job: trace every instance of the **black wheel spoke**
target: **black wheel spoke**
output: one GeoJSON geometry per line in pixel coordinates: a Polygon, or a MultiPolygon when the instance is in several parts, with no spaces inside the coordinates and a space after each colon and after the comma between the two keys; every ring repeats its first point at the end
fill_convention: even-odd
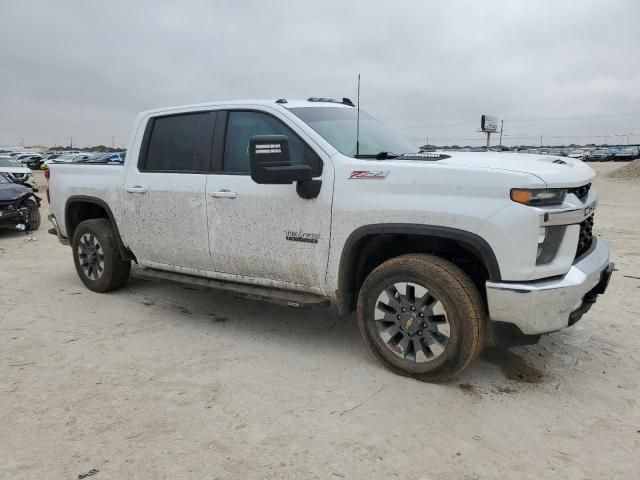
{"type": "Polygon", "coordinates": [[[105,258],[103,250],[98,240],[92,232],[83,234],[78,243],[77,254],[78,262],[86,278],[93,280],[97,280],[101,278],[105,268],[105,258]]]}
{"type": "Polygon", "coordinates": [[[447,347],[450,334],[450,325],[443,304],[437,299],[435,295],[422,285],[411,282],[400,282],[386,287],[379,295],[375,305],[374,317],[380,338],[384,343],[395,355],[409,362],[420,363],[430,362],[441,355],[447,347]]]}

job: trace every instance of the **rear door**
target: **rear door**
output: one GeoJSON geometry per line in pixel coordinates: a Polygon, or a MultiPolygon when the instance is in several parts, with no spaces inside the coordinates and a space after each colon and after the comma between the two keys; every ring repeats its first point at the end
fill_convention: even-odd
{"type": "Polygon", "coordinates": [[[311,148],[311,140],[295,126],[288,126],[279,114],[257,110],[236,110],[220,113],[214,151],[214,172],[207,179],[207,195],[210,248],[215,270],[221,273],[264,280],[267,285],[273,281],[311,287],[310,291],[323,287],[328,258],[333,187],[333,170],[330,158],[319,148],[311,148]],[[304,200],[296,193],[296,185],[263,185],[255,183],[251,178],[248,150],[250,136],[267,134],[287,135],[292,163],[312,165],[314,178],[323,180],[319,197],[304,200]]]}
{"type": "Polygon", "coordinates": [[[185,267],[211,271],[212,265],[209,249],[205,193],[207,175],[210,169],[211,145],[217,112],[204,111],[154,117],[148,120],[137,164],[128,166],[124,188],[124,208],[127,239],[129,246],[140,264],[157,268],[172,267],[185,267]]]}

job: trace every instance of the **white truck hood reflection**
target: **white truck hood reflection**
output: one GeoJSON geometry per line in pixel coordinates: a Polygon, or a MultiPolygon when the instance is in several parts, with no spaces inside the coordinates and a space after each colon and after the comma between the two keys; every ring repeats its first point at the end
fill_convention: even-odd
{"type": "Polygon", "coordinates": [[[447,152],[442,152],[451,157],[440,160],[388,160],[388,162],[396,164],[410,162],[414,164],[419,161],[427,164],[444,166],[449,165],[461,167],[466,166],[476,168],[481,168],[520,172],[535,175],[550,187],[571,187],[583,185],[593,180],[595,173],[589,166],[580,160],[566,157],[559,157],[555,156],[498,152],[447,152]]]}

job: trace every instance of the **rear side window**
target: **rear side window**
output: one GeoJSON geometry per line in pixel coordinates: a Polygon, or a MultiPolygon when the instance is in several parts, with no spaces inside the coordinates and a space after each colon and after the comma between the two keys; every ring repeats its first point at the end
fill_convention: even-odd
{"type": "Polygon", "coordinates": [[[163,117],[157,117],[152,120],[145,157],[141,170],[155,172],[208,172],[210,165],[210,155],[211,143],[215,121],[215,112],[200,112],[163,117]]]}
{"type": "Polygon", "coordinates": [[[318,155],[295,133],[281,121],[268,114],[254,111],[229,111],[226,134],[223,169],[225,173],[244,174],[250,174],[250,165],[248,147],[250,138],[255,135],[284,135],[288,137],[290,157],[293,165],[307,164],[311,166],[313,177],[322,174],[322,162],[318,155]]]}

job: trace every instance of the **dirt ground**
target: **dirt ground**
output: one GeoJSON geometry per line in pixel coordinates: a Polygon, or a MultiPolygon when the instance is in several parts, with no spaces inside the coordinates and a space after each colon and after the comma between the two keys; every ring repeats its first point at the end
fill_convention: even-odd
{"type": "Polygon", "coordinates": [[[237,299],[184,285],[133,279],[122,291],[97,295],[85,289],[76,275],[69,249],[46,233],[48,206],[42,206],[43,224],[34,241],[26,242],[24,233],[0,232],[0,479],[76,479],[95,468],[95,479],[407,479],[542,479],[638,479],[640,474],[640,208],[640,181],[612,181],[603,176],[621,164],[596,164],[601,199],[596,216],[596,230],[609,241],[618,271],[614,273],[609,291],[575,327],[547,336],[536,346],[489,351],[456,381],[442,386],[422,383],[387,372],[365,349],[353,317],[341,320],[333,310],[306,312],[237,299]]]}

